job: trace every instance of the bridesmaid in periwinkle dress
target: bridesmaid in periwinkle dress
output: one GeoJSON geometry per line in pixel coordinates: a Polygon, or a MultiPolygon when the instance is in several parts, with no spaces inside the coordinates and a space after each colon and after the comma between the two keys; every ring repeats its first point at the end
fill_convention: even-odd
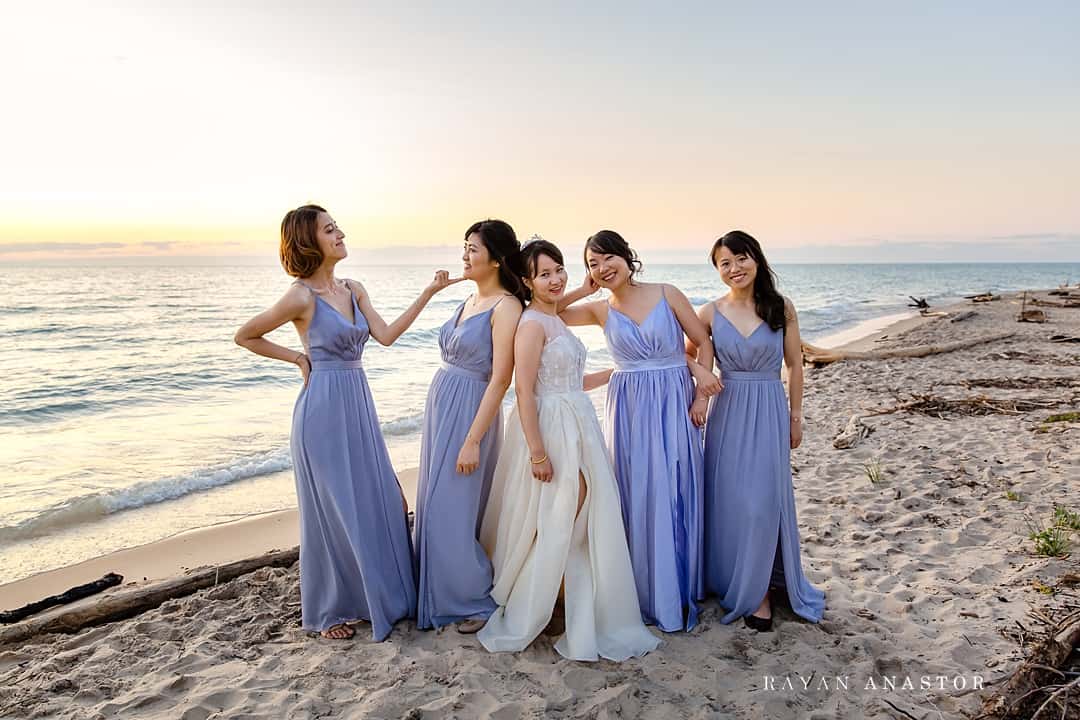
{"type": "Polygon", "coordinates": [[[705,396],[718,392],[721,384],[709,370],[713,360],[707,332],[683,294],[672,285],[639,282],[633,277],[641,268],[636,255],[621,236],[607,229],[588,238],[584,256],[591,277],[569,298],[571,302],[598,286],[611,290],[611,302],[593,302],[564,310],[560,316],[569,325],[600,324],[617,367],[611,378],[607,396],[605,433],[620,490],[622,511],[643,619],[668,633],[693,627],[697,620],[697,601],[704,598],[701,551],[703,526],[701,512],[703,473],[701,434],[688,415],[695,391],[692,372],[705,396]],[[686,361],[684,335],[700,347],[698,363],[686,361]]]}
{"type": "Polygon", "coordinates": [[[347,255],[343,233],[323,207],[308,204],[287,213],[281,225],[280,257],[286,272],[298,279],[278,302],[243,325],[236,334],[235,342],[260,355],[297,364],[305,381],[293,412],[291,447],[299,506],[302,626],[331,639],[349,639],[355,634],[350,622],[369,620],[376,641],[388,637],[395,622],[415,613],[416,598],[405,502],[386,448],[361,359],[364,345],[370,336],[389,346],[408,328],[434,294],[453,282],[445,271],[437,272],[434,280],[399,318],[389,325],[378,315],[361,283],[334,278],[334,266],[347,255]],[[307,352],[298,352],[269,341],[264,336],[289,321],[294,323],[307,352]]]}
{"type": "MultiPolygon", "coordinates": [[[[710,258],[730,292],[699,310],[699,317],[711,326],[712,342],[725,388],[708,409],[705,446],[705,584],[708,592],[717,594],[721,605],[728,611],[721,621],[727,624],[743,616],[746,626],[759,631],[771,631],[772,617],[769,587],[785,590],[792,609],[805,619],[815,623],[823,617],[824,593],[811,585],[803,573],[789,453],[801,443],[803,382],[801,344],[796,313],[792,303],[777,292],[772,272],[756,239],[741,231],[733,231],[716,240],[710,258]],[[790,411],[780,376],[782,360],[789,368],[790,411]]],[[[696,423],[704,420],[707,399],[697,397],[692,410],[696,423]]]]}
{"type": "Polygon", "coordinates": [[[462,276],[476,283],[476,293],[458,308],[440,331],[439,342],[443,363],[432,381],[426,402],[422,437],[415,530],[416,570],[418,581],[417,626],[423,630],[459,622],[459,632],[477,632],[495,608],[491,595],[493,566],[478,539],[500,447],[502,427],[500,405],[513,375],[513,337],[523,306],[524,290],[520,277],[520,246],[510,225],[497,219],[474,223],[465,233],[462,276]]]}

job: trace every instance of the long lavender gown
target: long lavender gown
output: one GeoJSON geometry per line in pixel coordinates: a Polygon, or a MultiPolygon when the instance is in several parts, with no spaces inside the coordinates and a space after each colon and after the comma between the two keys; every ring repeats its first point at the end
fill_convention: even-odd
{"type": "Polygon", "coordinates": [[[492,585],[492,565],[478,539],[501,442],[501,411],[481,440],[479,467],[471,474],[462,476],[456,472],[456,461],[491,377],[493,355],[491,317],[494,307],[460,321],[464,302],[440,331],[439,343],[444,363],[434,376],[427,397],[423,427],[415,527],[416,567],[419,594],[417,625],[423,629],[438,627],[466,619],[487,618],[497,606],[490,596],[492,585]]]}
{"type": "Polygon", "coordinates": [[[705,581],[708,592],[717,594],[721,605],[729,611],[720,621],[729,623],[756,610],[770,585],[786,589],[793,611],[814,623],[822,618],[825,593],[811,585],[803,574],[790,463],[790,412],[780,375],[783,353],[783,330],[772,330],[763,322],[746,338],[714,306],[711,335],[725,388],[712,402],[706,426],[705,453],[705,581]]]}
{"type": "Polygon", "coordinates": [[[703,598],[701,546],[703,537],[701,510],[703,467],[701,434],[688,415],[695,391],[684,355],[683,331],[664,295],[640,325],[610,305],[604,329],[607,344],[617,366],[609,382],[606,411],[605,434],[611,452],[620,493],[624,521],[643,619],[667,632],[693,628],[697,620],[697,601],[703,598]]]}
{"type": "Polygon", "coordinates": [[[299,504],[302,625],[306,630],[323,631],[336,624],[361,619],[370,620],[375,640],[385,640],[397,620],[413,615],[416,603],[410,542],[400,487],[390,461],[360,356],[370,333],[366,320],[353,297],[353,323],[316,294],[316,304],[305,342],[313,370],[295,405],[290,442],[299,504]]]}

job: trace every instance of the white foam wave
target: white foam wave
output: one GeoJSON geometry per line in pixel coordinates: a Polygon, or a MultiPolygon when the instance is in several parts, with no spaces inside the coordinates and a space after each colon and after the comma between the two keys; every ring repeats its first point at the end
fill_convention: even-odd
{"type": "Polygon", "coordinates": [[[285,470],[291,467],[288,448],[251,455],[223,465],[197,469],[189,473],[139,483],[126,488],[109,490],[77,497],[45,509],[40,513],[15,525],[0,528],[0,544],[45,535],[70,526],[89,522],[120,511],[155,504],[224,485],[240,480],[285,470]]]}

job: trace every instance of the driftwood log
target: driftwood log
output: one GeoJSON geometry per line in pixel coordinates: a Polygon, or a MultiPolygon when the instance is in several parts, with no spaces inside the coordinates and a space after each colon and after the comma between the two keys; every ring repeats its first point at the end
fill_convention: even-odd
{"type": "Polygon", "coordinates": [[[287,550],[277,550],[258,556],[223,565],[198,569],[187,575],[143,586],[138,586],[106,594],[93,603],[48,613],[42,617],[25,620],[0,631],[0,645],[22,641],[41,633],[73,633],[87,627],[125,619],[154,608],[168,600],[186,596],[266,566],[289,567],[299,559],[299,547],[287,550]]]}
{"type": "Polygon", "coordinates": [[[1004,332],[941,344],[927,344],[907,347],[880,349],[865,351],[856,351],[820,348],[804,342],[802,346],[804,361],[819,366],[847,359],[870,360],[897,358],[914,358],[955,351],[978,345],[999,341],[1013,336],[1015,332],[1004,332]]]}
{"type": "Polygon", "coordinates": [[[50,596],[9,611],[0,612],[0,624],[10,624],[18,621],[54,606],[71,603],[86,598],[122,583],[123,576],[113,573],[107,573],[101,579],[73,587],[62,593],[50,596]]]}
{"type": "MultiPolygon", "coordinates": [[[[994,718],[998,720],[1030,719],[1051,701],[1046,697],[1062,684],[1060,678],[1065,676],[1058,669],[1080,643],[1080,611],[1075,611],[1062,619],[1046,639],[1034,647],[1029,657],[1003,686],[984,703],[980,718],[994,718]],[[1047,680],[1051,681],[1047,688],[1047,680]]],[[[1046,717],[1058,717],[1055,713],[1046,717]]]]}
{"type": "Polygon", "coordinates": [[[1074,298],[1069,298],[1062,302],[1046,300],[1042,300],[1038,298],[1032,298],[1029,303],[1037,307],[1047,307],[1070,308],[1080,308],[1080,299],[1074,298]]]}
{"type": "Polygon", "coordinates": [[[977,316],[978,313],[974,311],[966,311],[958,314],[950,318],[950,323],[962,322],[963,321],[971,318],[977,316]]]}

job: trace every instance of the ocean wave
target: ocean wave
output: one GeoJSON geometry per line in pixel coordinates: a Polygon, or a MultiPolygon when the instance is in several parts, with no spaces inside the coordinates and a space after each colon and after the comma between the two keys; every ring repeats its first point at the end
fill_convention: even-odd
{"type": "Polygon", "coordinates": [[[399,437],[420,433],[423,425],[423,413],[419,413],[390,421],[382,423],[381,428],[384,436],[399,437]]]}
{"type": "MultiPolygon", "coordinates": [[[[139,483],[126,488],[110,490],[79,496],[45,509],[38,514],[17,524],[0,528],[0,545],[53,533],[71,526],[92,522],[121,511],[157,504],[247,479],[288,470],[292,465],[289,448],[284,448],[258,453],[223,464],[194,470],[188,473],[139,483]]],[[[424,415],[420,413],[382,423],[381,428],[386,437],[407,437],[420,434],[424,415]]]]}
{"type": "Polygon", "coordinates": [[[54,333],[62,331],[79,331],[88,329],[88,326],[72,326],[57,322],[44,323],[44,324],[10,330],[4,334],[13,337],[18,337],[30,335],[38,335],[54,333]]]}
{"type": "Polygon", "coordinates": [[[16,427],[29,422],[41,422],[58,419],[66,419],[72,415],[96,410],[105,406],[87,401],[58,401],[60,402],[40,404],[32,407],[13,407],[0,416],[0,427],[16,427]]]}
{"type": "Polygon", "coordinates": [[[15,525],[0,528],[0,544],[41,536],[75,525],[91,522],[121,511],[156,504],[232,483],[236,481],[287,470],[292,466],[288,448],[255,454],[223,465],[198,469],[186,474],[139,483],[130,487],[80,496],[45,509],[37,515],[15,525]]]}
{"type": "Polygon", "coordinates": [[[10,398],[11,405],[0,417],[0,426],[17,426],[68,418],[77,414],[102,412],[122,407],[174,402],[178,393],[201,391],[206,388],[231,390],[270,385],[280,387],[295,386],[299,393],[301,376],[292,367],[267,365],[261,368],[244,367],[240,369],[193,367],[166,371],[124,374],[127,370],[138,371],[136,366],[120,366],[109,369],[107,377],[91,378],[77,375],[53,377],[51,385],[32,386],[12,392],[10,398]]]}
{"type": "Polygon", "coordinates": [[[440,333],[441,327],[416,330],[411,330],[400,337],[395,344],[400,347],[411,348],[421,348],[436,347],[440,333]]]}
{"type": "Polygon", "coordinates": [[[799,311],[799,322],[801,335],[807,337],[824,334],[850,326],[854,326],[866,317],[848,312],[812,311],[799,311]]]}

